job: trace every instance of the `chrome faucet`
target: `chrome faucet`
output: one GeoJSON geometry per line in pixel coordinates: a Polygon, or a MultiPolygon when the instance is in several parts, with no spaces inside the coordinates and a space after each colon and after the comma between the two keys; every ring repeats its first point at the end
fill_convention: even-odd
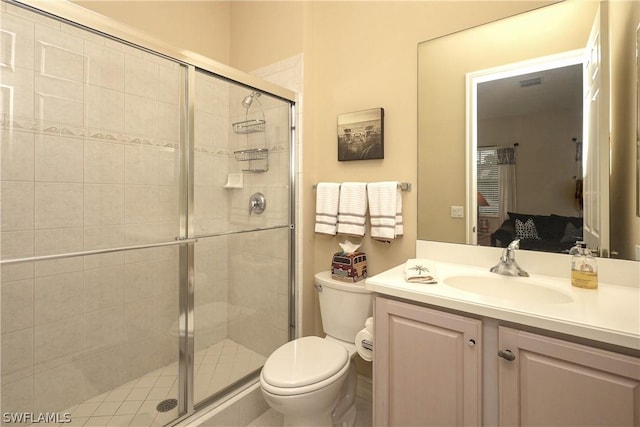
{"type": "Polygon", "coordinates": [[[515,250],[519,248],[519,238],[511,242],[504,250],[500,258],[499,263],[490,269],[490,272],[510,276],[529,277],[529,274],[518,265],[515,259],[515,250]]]}

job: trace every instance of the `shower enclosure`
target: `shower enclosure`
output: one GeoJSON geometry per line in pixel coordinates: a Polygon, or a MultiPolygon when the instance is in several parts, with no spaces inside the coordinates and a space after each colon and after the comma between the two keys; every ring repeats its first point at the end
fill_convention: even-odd
{"type": "Polygon", "coordinates": [[[203,58],[191,57],[131,33],[70,3],[37,4],[46,12],[15,1],[1,1],[0,86],[2,90],[0,172],[0,256],[2,376],[1,407],[3,425],[40,422],[103,425],[166,425],[255,379],[267,356],[293,335],[293,125],[294,93],[203,58]]]}

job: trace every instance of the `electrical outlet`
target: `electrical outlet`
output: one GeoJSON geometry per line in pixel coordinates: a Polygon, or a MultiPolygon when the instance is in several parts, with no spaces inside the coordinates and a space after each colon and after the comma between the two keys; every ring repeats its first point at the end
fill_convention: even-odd
{"type": "Polygon", "coordinates": [[[451,217],[454,218],[463,218],[464,216],[464,210],[463,206],[451,206],[451,217]]]}

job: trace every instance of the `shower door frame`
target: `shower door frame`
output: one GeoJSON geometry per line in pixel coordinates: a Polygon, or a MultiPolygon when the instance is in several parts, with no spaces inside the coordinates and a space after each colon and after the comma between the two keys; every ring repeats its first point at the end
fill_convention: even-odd
{"type": "MultiPolygon", "coordinates": [[[[197,238],[194,233],[193,221],[194,215],[194,158],[195,136],[193,131],[195,124],[194,104],[196,70],[201,69],[251,90],[257,90],[289,103],[289,219],[286,225],[265,228],[267,229],[289,228],[289,272],[288,276],[289,300],[288,324],[289,340],[296,337],[296,303],[295,271],[296,259],[295,233],[296,155],[295,92],[289,90],[196,53],[179,49],[160,40],[154,39],[140,31],[65,0],[46,2],[39,0],[3,0],[4,2],[28,9],[36,13],[44,13],[67,23],[132,46],[136,48],[165,58],[181,65],[181,87],[179,172],[179,230],[175,241],[84,251],[79,252],[1,260],[0,265],[7,265],[132,250],[170,246],[179,246],[179,332],[180,336],[178,374],[178,417],[173,423],[179,422],[193,415],[196,410],[209,405],[229,389],[224,389],[200,402],[194,402],[194,306],[195,284],[194,278],[195,262],[194,255],[197,238]]],[[[255,373],[247,378],[241,379],[229,386],[233,388],[237,383],[255,382],[259,375],[255,373]]],[[[239,233],[235,231],[197,237],[207,237],[239,233]]],[[[239,231],[240,233],[264,230],[264,227],[239,231]]]]}

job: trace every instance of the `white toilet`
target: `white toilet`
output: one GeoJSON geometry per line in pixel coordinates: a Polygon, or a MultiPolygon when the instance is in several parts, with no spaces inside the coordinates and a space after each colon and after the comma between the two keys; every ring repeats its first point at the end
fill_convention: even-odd
{"type": "Polygon", "coordinates": [[[331,426],[350,427],[354,425],[356,416],[355,397],[357,377],[354,359],[356,348],[354,343],[356,333],[363,328],[366,320],[372,313],[372,293],[364,288],[364,282],[350,283],[342,282],[332,279],[329,270],[315,274],[315,285],[318,292],[325,339],[314,336],[300,338],[286,343],[272,353],[265,363],[260,376],[260,383],[263,396],[270,407],[284,415],[284,426],[331,426]]]}

